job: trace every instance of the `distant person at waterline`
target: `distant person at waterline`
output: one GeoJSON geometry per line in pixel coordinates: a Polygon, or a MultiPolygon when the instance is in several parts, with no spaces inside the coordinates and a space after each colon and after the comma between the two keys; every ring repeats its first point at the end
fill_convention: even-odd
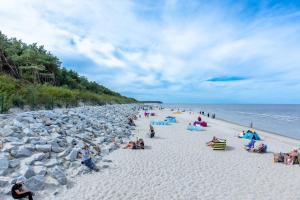
{"type": "Polygon", "coordinates": [[[99,171],[95,164],[92,160],[91,155],[92,154],[90,150],[89,151],[89,146],[87,145],[85,145],[80,153],[82,158],[82,162],[81,163],[86,165],[89,169],[97,171],[99,171]]]}
{"type": "Polygon", "coordinates": [[[30,191],[26,191],[23,187],[23,185],[26,180],[26,178],[22,176],[20,176],[19,178],[18,176],[16,183],[12,186],[11,193],[13,198],[16,199],[22,199],[28,197],[29,200],[33,200],[32,195],[33,197],[33,193],[30,191]]]}
{"type": "Polygon", "coordinates": [[[153,138],[155,135],[154,127],[150,124],[150,138],[153,138]]]}

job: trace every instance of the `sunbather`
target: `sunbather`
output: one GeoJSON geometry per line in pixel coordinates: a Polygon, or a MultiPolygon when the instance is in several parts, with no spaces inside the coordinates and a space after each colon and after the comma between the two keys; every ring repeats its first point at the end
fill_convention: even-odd
{"type": "Polygon", "coordinates": [[[28,191],[24,190],[23,185],[26,180],[26,178],[22,176],[20,176],[19,178],[18,176],[16,183],[12,186],[11,193],[13,198],[16,199],[20,199],[28,197],[29,200],[33,200],[32,195],[33,197],[33,193],[30,191],[28,191]]]}
{"type": "Polygon", "coordinates": [[[215,144],[213,143],[219,142],[219,139],[218,138],[214,136],[212,140],[206,143],[208,147],[209,146],[213,146],[215,144]]]}
{"type": "Polygon", "coordinates": [[[135,142],[133,141],[129,141],[127,145],[124,147],[122,148],[125,149],[136,149],[136,147],[137,147],[135,142]]]}
{"type": "Polygon", "coordinates": [[[291,164],[291,165],[295,162],[298,157],[298,151],[295,147],[291,152],[284,155],[284,163],[287,164],[291,164]]]}
{"type": "Polygon", "coordinates": [[[242,131],[238,136],[239,138],[243,138],[245,134],[245,131],[242,131]]]}
{"type": "Polygon", "coordinates": [[[256,147],[258,148],[253,148],[248,151],[259,153],[265,153],[266,151],[267,146],[263,143],[260,144],[256,147]]]}

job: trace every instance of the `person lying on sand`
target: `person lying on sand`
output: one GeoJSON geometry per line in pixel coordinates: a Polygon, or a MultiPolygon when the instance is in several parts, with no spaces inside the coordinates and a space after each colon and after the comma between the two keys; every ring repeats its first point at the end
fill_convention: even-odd
{"type": "Polygon", "coordinates": [[[28,191],[24,190],[23,185],[26,180],[26,178],[22,176],[20,176],[19,178],[18,176],[16,183],[12,186],[11,193],[13,198],[15,199],[19,199],[28,197],[29,200],[33,200],[32,195],[33,197],[33,193],[30,191],[28,191]]]}
{"type": "Polygon", "coordinates": [[[284,155],[284,163],[290,165],[291,163],[291,165],[295,162],[298,157],[298,151],[295,147],[292,151],[284,155]]]}
{"type": "Polygon", "coordinates": [[[94,162],[92,161],[91,154],[92,154],[90,150],[89,151],[89,147],[88,145],[84,145],[84,146],[81,152],[80,153],[82,158],[82,162],[81,163],[86,165],[89,169],[97,171],[99,171],[99,170],[96,166],[94,162]]]}
{"type": "Polygon", "coordinates": [[[257,147],[258,148],[254,148],[247,150],[250,152],[261,153],[265,153],[266,151],[266,145],[264,143],[260,143],[257,147]]]}
{"type": "Polygon", "coordinates": [[[208,147],[209,146],[213,146],[215,144],[213,143],[219,142],[219,139],[218,138],[214,136],[212,140],[206,143],[208,147]]]}
{"type": "Polygon", "coordinates": [[[122,148],[125,149],[136,149],[137,147],[136,143],[133,141],[129,141],[127,145],[124,147],[122,148]]]}

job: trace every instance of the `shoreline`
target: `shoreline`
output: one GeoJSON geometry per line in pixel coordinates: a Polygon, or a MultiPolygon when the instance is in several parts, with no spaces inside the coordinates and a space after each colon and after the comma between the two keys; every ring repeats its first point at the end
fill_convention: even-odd
{"type": "MultiPolygon", "coordinates": [[[[267,119],[268,125],[264,127],[261,123],[259,127],[253,127],[257,130],[264,131],[262,132],[267,132],[285,137],[298,140],[300,141],[300,132],[299,132],[296,124],[297,121],[293,122],[290,126],[290,128],[286,128],[285,125],[290,123],[288,122],[284,123],[286,124],[281,123],[281,125],[277,125],[275,119],[268,117],[268,121],[267,119]],[[273,124],[275,124],[274,128],[273,124]]],[[[221,109],[223,109],[227,112],[226,108],[221,107],[221,108],[217,107],[220,106],[236,106],[243,105],[247,106],[264,105],[268,106],[281,105],[285,106],[294,105],[300,105],[300,104],[165,104],[165,108],[170,109],[175,109],[184,110],[187,112],[191,111],[196,113],[199,114],[199,110],[202,105],[204,108],[202,109],[206,110],[207,114],[207,110],[221,109]],[[205,105],[206,106],[217,106],[216,109],[215,107],[209,108],[211,107],[205,108],[205,105]]],[[[248,127],[250,125],[244,121],[246,120],[250,122],[253,121],[255,125],[256,118],[250,119],[249,117],[245,116],[239,116],[243,118],[241,119],[243,120],[236,120],[240,117],[236,116],[230,119],[228,119],[224,118],[224,114],[225,113],[219,111],[221,113],[223,113],[222,117],[216,117],[218,118],[217,119],[228,122],[229,123],[233,123],[244,127],[248,127]]],[[[217,111],[215,110],[215,112],[212,111],[211,113],[215,113],[219,116],[217,111]]],[[[259,115],[259,112],[255,114],[259,115]]],[[[292,116],[296,118],[298,117],[296,116],[292,116]]]]}
{"type": "MultiPolygon", "coordinates": [[[[277,136],[283,137],[289,139],[296,140],[300,142],[300,139],[294,138],[289,136],[283,135],[282,134],[271,131],[258,128],[253,127],[253,129],[258,130],[256,131],[267,133],[267,134],[271,134],[277,136]]],[[[236,125],[243,127],[245,127],[247,129],[251,129],[250,127],[234,122],[224,119],[219,118],[215,118],[215,120],[217,120],[224,121],[224,122],[236,125]]],[[[201,116],[203,116],[202,114],[201,116]]]]}

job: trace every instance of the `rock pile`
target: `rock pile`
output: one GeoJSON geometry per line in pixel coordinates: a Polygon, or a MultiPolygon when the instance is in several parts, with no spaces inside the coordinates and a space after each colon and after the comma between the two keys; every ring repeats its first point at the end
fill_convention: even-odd
{"type": "Polygon", "coordinates": [[[3,143],[0,152],[0,196],[6,194],[10,193],[11,184],[15,182],[17,177],[21,175],[27,178],[25,186],[31,190],[36,191],[42,190],[46,187],[54,188],[61,185],[68,185],[68,177],[72,177],[86,172],[87,170],[78,158],[78,153],[82,148],[86,144],[90,145],[96,155],[93,158],[96,163],[106,155],[117,147],[113,141],[116,140],[119,144],[125,139],[130,138],[132,127],[128,125],[128,118],[137,114],[137,108],[133,105],[105,105],[107,106],[87,107],[82,107],[67,109],[57,109],[49,111],[40,111],[20,113],[15,115],[2,115],[0,118],[0,139],[3,143]]]}

